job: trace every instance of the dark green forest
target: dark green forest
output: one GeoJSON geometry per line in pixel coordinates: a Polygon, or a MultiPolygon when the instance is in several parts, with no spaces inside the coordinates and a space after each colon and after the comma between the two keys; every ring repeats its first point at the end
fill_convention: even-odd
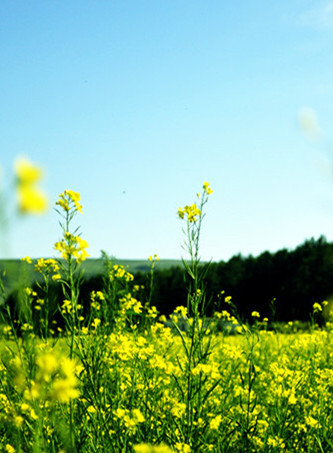
{"type": "MultiPolygon", "coordinates": [[[[245,318],[249,318],[253,310],[259,311],[261,315],[271,318],[272,314],[272,303],[274,299],[275,315],[276,321],[308,320],[312,313],[313,303],[325,300],[329,301],[333,295],[333,243],[329,243],[323,236],[318,239],[309,239],[293,250],[283,249],[273,253],[267,251],[256,257],[237,255],[226,261],[208,263],[202,264],[202,270],[207,271],[206,280],[206,288],[208,307],[208,315],[221,308],[221,300],[218,296],[223,289],[226,295],[231,296],[238,309],[239,314],[245,318]]],[[[169,314],[179,305],[186,305],[187,287],[184,270],[179,266],[159,269],[158,263],[154,275],[154,289],[152,297],[152,304],[156,306],[161,313],[169,314]]],[[[86,291],[102,285],[102,276],[96,275],[85,282],[86,291]]],[[[141,271],[135,273],[135,283],[146,285],[147,281],[147,274],[141,271]]]]}
{"type": "MultiPolygon", "coordinates": [[[[262,316],[271,316],[271,303],[275,299],[276,316],[278,321],[301,320],[307,320],[312,312],[312,307],[314,302],[330,299],[333,294],[333,244],[326,241],[324,237],[320,237],[318,240],[310,239],[292,251],[284,249],[275,253],[265,252],[256,257],[239,255],[232,257],[228,262],[210,263],[207,273],[207,294],[211,302],[211,312],[217,308],[217,294],[222,290],[232,298],[242,316],[248,318],[253,310],[259,311],[262,316]]],[[[172,268],[157,275],[157,285],[154,301],[162,311],[169,311],[185,297],[185,292],[179,270],[172,268]]]]}

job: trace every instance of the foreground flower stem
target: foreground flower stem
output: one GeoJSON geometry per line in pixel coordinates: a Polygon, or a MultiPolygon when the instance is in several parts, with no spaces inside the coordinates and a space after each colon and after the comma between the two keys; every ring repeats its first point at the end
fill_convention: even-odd
{"type": "MultiPolygon", "coordinates": [[[[78,266],[88,255],[85,249],[89,246],[81,237],[70,232],[72,221],[77,212],[82,212],[82,207],[80,203],[80,194],[70,190],[65,190],[59,197],[57,204],[61,210],[57,212],[64,218],[65,222],[62,226],[63,232],[63,239],[55,244],[55,249],[61,252],[62,257],[65,261],[65,266],[63,266],[63,279],[61,280],[65,299],[62,309],[62,313],[64,317],[65,323],[70,335],[70,359],[72,360],[74,356],[74,350],[76,342],[76,333],[80,328],[80,323],[78,313],[79,277],[77,276],[78,266]]],[[[72,399],[70,402],[70,441],[72,450],[75,451],[74,414],[74,403],[72,399]]]]}
{"type": "Polygon", "coordinates": [[[199,251],[201,227],[204,216],[204,208],[212,191],[207,182],[203,183],[203,194],[197,193],[197,202],[178,209],[178,214],[180,218],[186,221],[186,229],[184,229],[185,239],[183,248],[189,253],[190,259],[190,263],[182,259],[188,279],[187,311],[190,317],[189,342],[179,330],[185,350],[187,359],[186,364],[186,391],[185,402],[186,406],[185,415],[186,422],[184,439],[185,443],[195,450],[198,446],[195,439],[198,437],[195,434],[198,412],[197,408],[200,407],[202,396],[201,376],[193,373],[196,367],[205,362],[209,354],[210,342],[205,348],[203,345],[204,337],[207,329],[204,321],[205,299],[204,280],[205,274],[200,268],[200,260],[199,251]]]}

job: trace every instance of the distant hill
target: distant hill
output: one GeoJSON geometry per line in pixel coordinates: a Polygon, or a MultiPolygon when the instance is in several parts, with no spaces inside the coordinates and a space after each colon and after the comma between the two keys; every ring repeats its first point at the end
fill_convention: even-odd
{"type": "MultiPolygon", "coordinates": [[[[132,260],[114,259],[114,264],[119,264],[127,267],[130,272],[146,272],[150,270],[150,266],[148,260],[132,260]]],[[[95,275],[103,272],[103,259],[88,259],[82,263],[82,266],[86,275],[95,275]]],[[[156,269],[161,269],[161,270],[173,267],[182,267],[182,260],[159,260],[156,265],[156,269]]],[[[1,261],[0,264],[1,267],[1,261]]]]}
{"type": "MultiPolygon", "coordinates": [[[[0,259],[0,275],[3,280],[5,287],[13,289],[18,288],[23,284],[27,284],[32,281],[37,279],[38,275],[34,270],[34,265],[38,260],[32,260],[33,264],[28,264],[18,259],[0,259]]],[[[127,267],[129,271],[133,273],[140,272],[146,272],[150,270],[149,264],[148,260],[130,260],[114,259],[114,264],[119,264],[127,267]]],[[[103,273],[103,260],[90,258],[82,263],[82,268],[84,271],[84,275],[88,278],[103,273]]],[[[182,267],[182,260],[159,260],[156,265],[156,269],[167,269],[173,267],[182,267]]]]}

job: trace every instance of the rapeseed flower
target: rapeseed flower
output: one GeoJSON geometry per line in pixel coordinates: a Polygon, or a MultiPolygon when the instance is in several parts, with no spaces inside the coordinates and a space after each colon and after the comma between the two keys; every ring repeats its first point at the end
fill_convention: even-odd
{"type": "Polygon", "coordinates": [[[159,261],[160,258],[155,254],[152,256],[151,254],[148,258],[148,261],[159,261]]]}
{"type": "Polygon", "coordinates": [[[205,191],[207,195],[209,195],[213,193],[213,191],[210,187],[210,183],[206,182],[205,181],[203,185],[204,193],[205,191]]]}
{"type": "Polygon", "coordinates": [[[31,264],[32,262],[31,258],[29,256],[25,256],[27,257],[21,258],[22,263],[23,262],[27,262],[25,263],[31,264]]]}
{"type": "Polygon", "coordinates": [[[56,260],[52,259],[47,259],[41,258],[37,260],[37,262],[34,267],[35,271],[39,272],[40,273],[50,274],[52,272],[56,272],[59,270],[59,266],[56,260]]]}
{"type": "Polygon", "coordinates": [[[56,205],[60,206],[65,212],[73,211],[74,212],[78,212],[82,213],[82,206],[79,202],[81,197],[79,193],[71,190],[65,190],[64,192],[59,195],[59,199],[56,203],[56,205]]]}
{"type": "Polygon", "coordinates": [[[45,212],[48,208],[48,199],[44,192],[38,187],[37,183],[41,180],[43,172],[40,168],[31,163],[28,159],[21,157],[16,160],[15,165],[18,206],[19,211],[24,214],[40,214],[45,212]]]}
{"type": "Polygon", "coordinates": [[[313,304],[313,309],[314,313],[321,312],[322,310],[322,306],[318,303],[317,302],[313,304]]]}
{"type": "Polygon", "coordinates": [[[189,445],[185,443],[181,443],[179,442],[175,444],[175,449],[176,447],[177,452],[182,453],[191,453],[191,449],[189,445]]]}
{"type": "Polygon", "coordinates": [[[209,425],[210,429],[214,430],[218,430],[222,420],[222,416],[219,414],[218,415],[211,419],[209,425]]]}
{"type": "Polygon", "coordinates": [[[163,445],[155,445],[142,444],[134,446],[134,449],[135,453],[173,453],[173,449],[172,451],[168,446],[161,444],[163,445]]]}
{"type": "MultiPolygon", "coordinates": [[[[36,360],[37,370],[35,380],[30,381],[24,392],[24,396],[26,400],[39,400],[49,402],[54,401],[58,401],[62,403],[67,403],[72,399],[79,397],[79,392],[77,388],[78,382],[76,375],[76,364],[73,360],[66,357],[61,357],[53,351],[38,353],[36,360]]],[[[21,406],[22,411],[27,412],[29,405],[21,406]]],[[[29,415],[34,416],[34,412],[31,410],[29,415]]]]}
{"type": "Polygon", "coordinates": [[[26,185],[34,184],[40,181],[43,173],[41,169],[33,164],[27,159],[24,157],[18,157],[15,162],[15,170],[18,181],[21,184],[28,184],[26,185]]]}
{"type": "Polygon", "coordinates": [[[180,313],[180,315],[184,318],[186,318],[188,313],[187,307],[181,306],[179,306],[175,308],[174,313],[177,314],[175,313],[180,313]]]}
{"type": "Polygon", "coordinates": [[[79,263],[85,260],[89,255],[86,250],[89,246],[86,240],[82,239],[79,235],[76,236],[68,232],[66,232],[63,240],[56,242],[54,246],[54,249],[60,252],[63,259],[67,260],[70,256],[74,257],[77,261],[79,263]]]}
{"type": "Polygon", "coordinates": [[[186,218],[186,219],[189,223],[196,222],[201,214],[201,210],[199,209],[195,203],[191,205],[186,205],[183,209],[181,208],[178,209],[178,214],[179,218],[183,219],[186,218]]]}
{"type": "Polygon", "coordinates": [[[109,273],[110,280],[112,281],[116,279],[124,279],[126,283],[127,282],[133,281],[134,277],[131,273],[126,271],[123,265],[116,265],[118,264],[114,265],[112,269],[109,273]]]}

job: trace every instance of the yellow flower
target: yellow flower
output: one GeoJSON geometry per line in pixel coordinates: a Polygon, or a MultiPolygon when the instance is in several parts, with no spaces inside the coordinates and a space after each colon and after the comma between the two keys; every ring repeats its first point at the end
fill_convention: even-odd
{"type": "Polygon", "coordinates": [[[42,177],[42,172],[41,168],[37,167],[24,157],[20,157],[16,159],[14,166],[19,185],[20,184],[25,184],[29,185],[34,184],[39,181],[42,177]]]}
{"type": "Polygon", "coordinates": [[[29,256],[25,256],[27,257],[21,258],[21,261],[25,262],[29,264],[33,263],[32,262],[31,258],[29,256]]]}
{"type": "Polygon", "coordinates": [[[187,314],[187,307],[182,306],[178,306],[174,311],[174,313],[180,313],[183,318],[186,318],[187,314]]]}
{"type": "Polygon", "coordinates": [[[313,304],[313,310],[315,313],[323,311],[322,310],[322,306],[318,303],[317,302],[313,304]]]}
{"type": "Polygon", "coordinates": [[[38,167],[32,164],[31,162],[24,158],[18,158],[15,163],[15,170],[17,178],[17,185],[18,207],[20,212],[24,214],[28,213],[37,214],[45,212],[48,207],[48,200],[44,192],[36,186],[42,176],[42,170],[38,167]]]}
{"type": "Polygon", "coordinates": [[[45,212],[48,208],[48,200],[45,194],[38,188],[33,186],[27,185],[18,185],[17,190],[19,209],[20,212],[24,214],[32,213],[33,214],[40,214],[45,212]]]}
{"type": "Polygon", "coordinates": [[[54,249],[60,252],[62,256],[65,260],[69,258],[69,256],[75,257],[78,263],[79,263],[85,260],[89,255],[86,250],[89,246],[87,242],[79,236],[76,236],[66,231],[64,239],[55,243],[54,249]]]}
{"type": "Polygon", "coordinates": [[[159,261],[160,258],[156,255],[158,254],[154,254],[154,256],[150,255],[148,258],[148,261],[159,261]]]}
{"type": "Polygon", "coordinates": [[[173,449],[172,451],[168,446],[164,445],[163,444],[154,446],[146,444],[142,444],[134,446],[134,449],[135,453],[173,453],[173,449]]]}
{"type": "Polygon", "coordinates": [[[190,453],[191,451],[191,449],[189,445],[178,442],[178,443],[175,444],[175,449],[176,447],[177,452],[182,453],[190,453]]]}
{"type": "Polygon", "coordinates": [[[3,330],[4,335],[10,334],[11,332],[11,327],[9,326],[5,326],[4,325],[3,330]]]}
{"type": "Polygon", "coordinates": [[[317,428],[317,429],[321,427],[320,423],[310,415],[305,417],[305,423],[312,428],[317,428]]]}
{"type": "Polygon", "coordinates": [[[11,444],[6,444],[5,449],[6,452],[10,453],[14,453],[16,452],[15,448],[10,445],[11,444]]]}
{"type": "Polygon", "coordinates": [[[112,269],[109,274],[110,278],[112,281],[117,278],[118,279],[124,278],[126,282],[128,282],[133,281],[134,277],[131,273],[127,272],[126,271],[122,265],[114,265],[112,269]]]}
{"type": "Polygon", "coordinates": [[[59,198],[55,205],[59,205],[63,210],[68,212],[72,209],[74,212],[78,211],[82,214],[82,205],[79,203],[80,199],[80,194],[71,190],[65,190],[64,192],[59,195],[59,198]]]}
{"type": "Polygon", "coordinates": [[[13,420],[14,424],[18,427],[22,427],[22,426],[24,422],[24,418],[20,415],[15,415],[13,418],[13,420]]]}
{"type": "Polygon", "coordinates": [[[66,379],[59,379],[54,382],[53,389],[51,393],[51,398],[61,402],[63,403],[67,403],[72,399],[76,399],[79,395],[79,391],[75,388],[76,386],[76,380],[74,383],[70,381],[72,380],[66,379]]]}
{"type": "Polygon", "coordinates": [[[178,216],[182,219],[184,219],[185,213],[182,209],[183,208],[178,208],[178,216]]]}
{"type": "Polygon", "coordinates": [[[218,430],[218,429],[220,425],[222,420],[222,416],[219,414],[211,420],[209,424],[210,428],[210,429],[214,430],[218,430]]]}
{"type": "Polygon", "coordinates": [[[201,214],[201,210],[199,209],[195,203],[189,206],[187,204],[183,209],[181,208],[178,209],[178,214],[179,218],[184,219],[186,215],[188,222],[193,223],[191,222],[196,222],[198,218],[201,214]]]}
{"type": "Polygon", "coordinates": [[[133,409],[132,412],[132,418],[134,418],[135,419],[137,423],[142,423],[146,420],[145,419],[143,415],[139,409],[133,409]]]}
{"type": "Polygon", "coordinates": [[[59,401],[63,403],[67,403],[72,399],[79,397],[79,392],[77,388],[78,381],[75,374],[76,364],[74,361],[69,358],[64,357],[60,360],[59,367],[59,372],[62,377],[60,379],[56,379],[53,384],[53,388],[51,392],[51,398],[59,401]]]}
{"type": "Polygon", "coordinates": [[[91,325],[94,329],[98,329],[96,328],[100,325],[101,321],[99,318],[94,318],[93,323],[92,321],[91,325]]]}
{"type": "Polygon", "coordinates": [[[58,360],[56,356],[52,353],[44,353],[46,354],[39,355],[36,360],[36,363],[39,368],[39,372],[38,374],[41,379],[41,377],[47,382],[51,379],[51,375],[52,375],[57,371],[58,367],[58,360]]]}
{"type": "Polygon", "coordinates": [[[205,181],[203,185],[204,193],[205,191],[207,195],[209,195],[214,192],[213,191],[209,186],[210,186],[210,183],[206,182],[205,181]]]}
{"type": "Polygon", "coordinates": [[[59,270],[59,266],[55,259],[47,259],[41,258],[37,260],[37,264],[34,267],[35,271],[48,274],[52,272],[56,272],[59,270]]]}

